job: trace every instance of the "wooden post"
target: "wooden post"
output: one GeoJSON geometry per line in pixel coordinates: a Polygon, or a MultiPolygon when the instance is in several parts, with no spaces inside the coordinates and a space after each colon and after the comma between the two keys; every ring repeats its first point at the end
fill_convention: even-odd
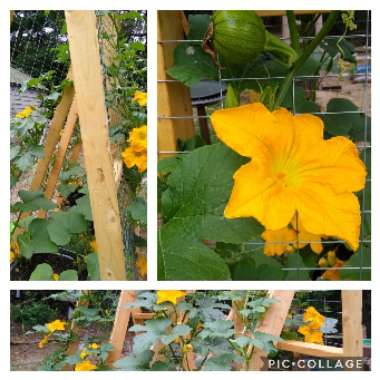
{"type": "Polygon", "coordinates": [[[134,312],[140,312],[140,310],[138,309],[127,308],[128,303],[134,302],[136,299],[136,291],[121,291],[117,308],[115,318],[111,335],[109,342],[113,345],[113,350],[109,354],[107,360],[110,364],[119,359],[121,356],[125,340],[129,325],[130,318],[134,312]]]}
{"type": "Polygon", "coordinates": [[[344,356],[351,357],[361,357],[363,354],[362,333],[362,291],[356,290],[342,290],[342,319],[343,341],[343,350],[344,356]]]}
{"type": "MultiPolygon", "coordinates": [[[[159,118],[158,123],[158,151],[176,151],[177,139],[186,139],[194,136],[194,122],[192,118],[184,119],[170,119],[160,118],[160,116],[186,116],[191,117],[193,114],[189,88],[178,82],[162,82],[158,84],[158,100],[157,109],[159,118]]],[[[170,43],[166,44],[159,41],[168,40],[180,40],[184,39],[184,33],[182,20],[180,11],[158,11],[158,38],[159,42],[157,51],[157,76],[159,80],[173,79],[166,73],[167,69],[173,65],[173,54],[176,44],[170,43]]],[[[161,158],[166,154],[160,154],[161,158]]]]}
{"type": "Polygon", "coordinates": [[[70,154],[69,162],[71,163],[75,163],[79,158],[82,149],[82,145],[81,142],[79,142],[75,144],[76,145],[72,147],[70,154]]]}
{"type": "MultiPolygon", "coordinates": [[[[67,86],[63,91],[61,100],[56,108],[48,130],[44,147],[44,156],[38,161],[36,170],[30,187],[30,191],[37,191],[41,186],[46,175],[53,154],[59,141],[61,131],[65,124],[66,119],[73,101],[74,95],[74,90],[73,86],[67,86]]],[[[71,74],[69,69],[68,79],[71,79],[71,74]]]]}
{"type": "Polygon", "coordinates": [[[276,345],[277,349],[303,354],[308,356],[325,357],[340,357],[344,356],[343,349],[338,347],[322,345],[323,344],[308,343],[300,341],[295,341],[287,340],[289,341],[278,342],[276,345]]]}
{"type": "MultiPolygon", "coordinates": [[[[255,331],[267,333],[276,336],[280,336],[290,308],[294,295],[295,291],[289,291],[275,290],[269,295],[274,299],[278,301],[271,305],[268,309],[263,320],[259,324],[255,331]]],[[[260,369],[263,365],[263,358],[267,355],[263,350],[255,349],[248,367],[249,370],[256,370],[260,369]]]]}
{"type": "Polygon", "coordinates": [[[102,280],[126,280],[125,262],[119,211],[117,197],[117,191],[114,178],[113,165],[110,150],[107,115],[103,85],[103,79],[100,62],[99,48],[96,25],[96,17],[94,11],[65,11],[69,40],[69,44],[75,87],[86,172],[98,251],[100,274],[102,280]]]}
{"type": "Polygon", "coordinates": [[[77,106],[75,100],[74,100],[71,106],[59,145],[59,147],[55,159],[54,165],[50,173],[47,183],[45,191],[45,197],[50,200],[54,194],[54,193],[60,172],[62,168],[68,146],[75,128],[76,123],[78,118],[77,111],[77,106]]]}

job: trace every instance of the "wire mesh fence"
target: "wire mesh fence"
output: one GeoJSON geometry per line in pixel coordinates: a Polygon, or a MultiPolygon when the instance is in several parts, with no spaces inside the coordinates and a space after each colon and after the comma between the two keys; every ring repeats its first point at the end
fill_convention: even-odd
{"type": "MultiPolygon", "coordinates": [[[[348,118],[355,118],[360,117],[362,125],[361,130],[357,131],[354,141],[368,170],[365,189],[359,193],[362,219],[358,252],[360,257],[358,265],[352,266],[333,267],[337,272],[355,271],[359,280],[368,279],[371,268],[364,256],[364,249],[368,258],[370,254],[371,240],[370,226],[371,222],[371,205],[370,200],[371,178],[370,164],[371,150],[371,129],[370,125],[371,97],[371,11],[361,11],[356,21],[358,26],[356,30],[344,33],[344,39],[348,40],[355,48],[355,55],[357,64],[355,70],[347,70],[337,67],[327,72],[321,70],[314,74],[296,74],[292,81],[292,92],[291,101],[288,108],[295,114],[305,113],[300,104],[304,100],[298,90],[303,89],[303,96],[308,97],[314,89],[316,96],[316,101],[321,106],[319,111],[311,110],[306,112],[323,118],[333,116],[350,122],[348,118]],[[344,96],[350,99],[357,107],[352,110],[337,111],[329,110],[327,104],[330,99],[339,96],[344,96]]],[[[205,141],[216,141],[216,136],[212,128],[209,128],[209,120],[213,111],[219,108],[223,108],[227,85],[232,82],[242,83],[241,89],[250,87],[245,85],[252,82],[263,84],[267,82],[274,82],[282,80],[285,76],[271,76],[268,71],[266,75],[225,77],[220,65],[218,65],[218,80],[213,83],[218,89],[205,105],[206,112],[201,114],[197,105],[197,100],[193,95],[193,89],[191,87],[192,115],[166,114],[158,114],[158,134],[160,134],[160,121],[171,120],[174,126],[180,128],[183,121],[189,120],[194,122],[196,133],[201,135],[205,141]],[[206,125],[206,137],[202,126],[206,125]]],[[[177,46],[181,44],[202,44],[203,40],[182,38],[159,40],[158,45],[166,45],[177,46]]],[[[296,273],[296,279],[300,279],[302,271],[318,271],[331,268],[304,266],[290,267],[281,270],[296,273]]],[[[323,43],[341,39],[340,29],[344,30],[343,23],[339,20],[331,33],[324,38],[323,43]]],[[[166,150],[158,148],[158,157],[188,154],[192,151],[186,149],[166,150]]],[[[246,251],[263,250],[265,242],[260,240],[243,243],[246,251]]],[[[158,78],[158,96],[160,96],[160,85],[171,83],[181,83],[178,79],[158,78]]],[[[345,241],[337,239],[323,240],[323,245],[329,246],[344,245],[345,241]]],[[[297,241],[293,243],[298,247],[302,244],[318,243],[317,242],[300,240],[297,231],[297,241]]],[[[313,39],[314,35],[299,36],[301,41],[307,42],[313,39]]],[[[324,53],[317,49],[314,54],[319,60],[324,53]]],[[[284,244],[289,242],[277,241],[269,244],[284,244]]],[[[290,41],[290,37],[279,37],[283,40],[290,41]]],[[[296,214],[296,225],[299,226],[298,214],[296,214]]],[[[294,250],[298,253],[299,247],[294,250]]]]}

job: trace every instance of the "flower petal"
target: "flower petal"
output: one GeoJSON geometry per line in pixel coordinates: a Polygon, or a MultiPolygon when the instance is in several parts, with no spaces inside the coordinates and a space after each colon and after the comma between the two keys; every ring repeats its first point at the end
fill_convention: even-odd
{"type": "Polygon", "coordinates": [[[296,231],[288,227],[278,230],[274,231],[270,230],[266,230],[262,233],[261,237],[265,240],[264,250],[264,254],[268,256],[275,256],[275,255],[279,256],[285,253],[289,253],[293,251],[292,244],[297,241],[297,236],[296,231]]]}
{"type": "Polygon", "coordinates": [[[266,176],[264,172],[254,160],[240,167],[234,174],[234,186],[228,203],[224,211],[225,218],[253,217],[263,224],[268,230],[278,230],[287,226],[295,213],[295,202],[293,193],[273,178],[266,176]]]}
{"type": "Polygon", "coordinates": [[[272,136],[276,128],[276,119],[262,103],[254,103],[234,108],[221,109],[214,112],[211,116],[211,122],[219,139],[242,156],[253,157],[258,146],[260,147],[267,138],[272,136]]]}
{"type": "Polygon", "coordinates": [[[361,223],[360,206],[357,197],[353,194],[348,192],[337,194],[329,187],[316,183],[311,186],[305,186],[297,191],[296,200],[300,218],[306,231],[318,235],[333,236],[346,241],[355,251],[359,245],[360,221],[361,223]]]}
{"type": "Polygon", "coordinates": [[[304,160],[300,172],[301,179],[310,183],[317,182],[324,185],[328,184],[338,193],[349,191],[357,192],[363,189],[365,185],[365,180],[367,172],[364,164],[360,158],[355,144],[345,137],[339,136],[323,141],[323,144],[315,144],[319,150],[305,157],[308,161],[304,160]]]}
{"type": "Polygon", "coordinates": [[[294,121],[296,128],[296,132],[298,136],[302,141],[304,143],[308,143],[306,142],[312,143],[320,141],[323,139],[323,135],[324,125],[322,119],[314,115],[310,114],[299,114],[294,116],[294,121]]]}

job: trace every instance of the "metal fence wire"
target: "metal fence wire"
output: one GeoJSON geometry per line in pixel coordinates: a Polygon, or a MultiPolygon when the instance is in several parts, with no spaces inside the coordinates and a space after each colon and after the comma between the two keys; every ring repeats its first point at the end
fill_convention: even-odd
{"type": "MultiPolygon", "coordinates": [[[[355,141],[362,159],[366,164],[368,171],[365,188],[361,193],[361,209],[362,219],[358,253],[360,257],[360,263],[356,266],[346,266],[336,267],[332,269],[342,272],[350,270],[355,272],[360,280],[370,273],[371,267],[364,263],[364,249],[370,250],[371,244],[371,236],[365,228],[371,223],[370,191],[371,185],[370,163],[371,151],[371,130],[369,122],[371,110],[371,11],[360,11],[360,19],[354,19],[360,27],[356,31],[347,32],[344,37],[355,46],[355,57],[360,60],[361,69],[354,72],[333,72],[325,73],[321,71],[313,75],[297,75],[293,78],[292,87],[292,103],[291,110],[294,114],[301,113],[297,111],[298,108],[296,90],[302,83],[305,88],[316,83],[317,89],[317,101],[322,107],[320,112],[307,112],[321,117],[328,115],[335,115],[341,117],[360,115],[363,119],[363,135],[355,141]],[[357,110],[338,111],[326,111],[326,104],[321,104],[324,96],[328,98],[343,96],[351,99],[357,106],[357,110]]],[[[223,72],[219,66],[217,82],[221,91],[212,107],[208,107],[205,115],[199,115],[193,101],[193,115],[170,115],[158,114],[158,129],[162,120],[171,119],[174,123],[189,119],[194,120],[195,126],[203,120],[208,121],[213,110],[217,108],[223,108],[227,82],[248,81],[268,81],[285,79],[285,76],[272,76],[242,77],[229,78],[223,77],[223,72]]],[[[314,271],[333,268],[299,266],[282,268],[282,270],[296,272],[296,278],[300,279],[302,271],[314,271]]],[[[202,43],[202,40],[175,39],[159,40],[158,44],[176,45],[182,43],[202,43]]],[[[265,242],[261,241],[252,241],[244,243],[244,250],[262,250],[265,242]]],[[[186,150],[159,150],[157,155],[174,155],[191,153],[186,150]]],[[[158,78],[158,97],[161,84],[178,82],[178,80],[158,78]]],[[[345,244],[344,240],[322,240],[323,245],[345,244]]],[[[342,36],[335,33],[326,36],[324,41],[334,40],[342,36]]],[[[300,36],[301,40],[307,41],[313,39],[315,36],[300,36]]],[[[295,243],[308,244],[317,242],[311,241],[302,241],[298,239],[295,243]]],[[[270,244],[279,244],[290,243],[278,241],[270,244]]],[[[287,42],[291,37],[279,37],[287,42]]],[[[210,135],[215,138],[215,135],[211,128],[210,135]]],[[[298,253],[299,249],[295,248],[294,252],[298,253]]],[[[298,226],[298,214],[296,223],[298,226]]]]}

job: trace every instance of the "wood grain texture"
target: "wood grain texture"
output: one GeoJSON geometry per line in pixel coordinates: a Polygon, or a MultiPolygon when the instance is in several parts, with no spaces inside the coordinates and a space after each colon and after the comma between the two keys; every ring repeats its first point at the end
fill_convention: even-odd
{"type": "Polygon", "coordinates": [[[57,152],[55,158],[54,165],[49,175],[45,191],[45,198],[51,199],[54,194],[56,187],[59,175],[63,165],[68,147],[76,125],[78,119],[77,106],[74,97],[74,100],[71,106],[63,131],[57,152]]]}
{"type": "MultiPolygon", "coordinates": [[[[158,116],[192,116],[193,114],[190,93],[189,89],[182,84],[177,82],[165,83],[158,83],[158,99],[157,108],[158,116]]],[[[176,151],[177,139],[186,139],[193,136],[195,131],[193,119],[165,119],[159,118],[158,123],[158,151],[176,151]]],[[[183,21],[180,11],[158,11],[158,41],[184,39],[183,21]]],[[[157,76],[159,80],[167,79],[171,79],[165,71],[173,65],[173,54],[176,44],[159,44],[157,48],[157,76]]],[[[166,156],[161,153],[160,157],[166,156]]]]}
{"type": "Polygon", "coordinates": [[[101,280],[126,280],[124,252],[116,187],[108,133],[108,119],[105,104],[105,99],[96,25],[96,17],[94,11],[65,11],[69,40],[69,44],[80,124],[81,137],[93,218],[97,245],[101,280]]]}
{"type": "Polygon", "coordinates": [[[116,311],[115,318],[112,331],[109,342],[113,345],[113,350],[109,354],[107,361],[110,364],[119,359],[122,353],[127,332],[128,331],[129,323],[133,313],[138,312],[142,312],[138,309],[127,308],[127,305],[132,302],[136,301],[136,291],[121,291],[118,304],[116,311]]]}
{"type": "Polygon", "coordinates": [[[363,346],[362,341],[363,337],[362,318],[362,291],[354,290],[342,290],[342,319],[343,341],[343,346],[344,356],[351,357],[361,357],[363,354],[363,346]]]}
{"type": "Polygon", "coordinates": [[[293,341],[289,340],[287,341],[279,342],[276,344],[276,348],[282,350],[298,353],[305,355],[319,357],[343,357],[343,349],[338,347],[329,346],[312,343],[308,343],[300,341],[293,341]]]}
{"type": "MultiPolygon", "coordinates": [[[[53,154],[60,139],[61,130],[63,129],[67,117],[74,98],[74,90],[73,86],[67,86],[63,91],[61,99],[54,112],[53,117],[50,123],[44,146],[44,154],[43,158],[39,159],[33,179],[30,187],[30,191],[36,191],[42,187],[43,179],[44,181],[53,154]]],[[[69,69],[68,79],[71,79],[71,74],[69,69]]]]}

